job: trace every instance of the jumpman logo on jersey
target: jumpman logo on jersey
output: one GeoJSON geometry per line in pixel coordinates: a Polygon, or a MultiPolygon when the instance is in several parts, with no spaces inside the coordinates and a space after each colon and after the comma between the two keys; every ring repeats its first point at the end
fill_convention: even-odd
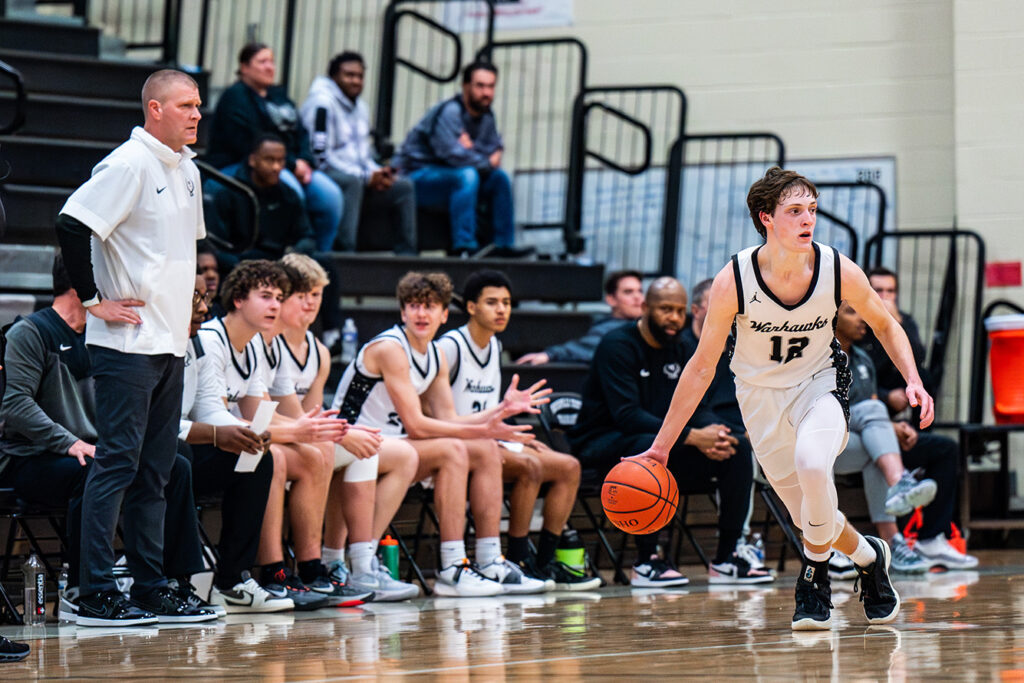
{"type": "Polygon", "coordinates": [[[758,298],[756,290],[748,303],[761,303],[761,302],[758,298]]]}

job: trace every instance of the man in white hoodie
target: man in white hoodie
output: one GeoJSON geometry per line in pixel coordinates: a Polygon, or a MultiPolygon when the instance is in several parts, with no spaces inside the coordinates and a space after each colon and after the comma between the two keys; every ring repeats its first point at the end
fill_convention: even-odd
{"type": "Polygon", "coordinates": [[[380,165],[373,159],[370,143],[370,123],[367,107],[359,98],[364,86],[365,64],[361,54],[345,51],[333,57],[328,66],[328,75],[316,77],[301,108],[301,117],[311,137],[311,146],[320,170],[332,178],[340,187],[344,196],[344,210],[336,242],[342,251],[355,251],[359,222],[365,208],[372,207],[387,211],[397,230],[394,250],[396,254],[417,254],[416,210],[414,188],[410,180],[398,177],[393,167],[380,165]]]}

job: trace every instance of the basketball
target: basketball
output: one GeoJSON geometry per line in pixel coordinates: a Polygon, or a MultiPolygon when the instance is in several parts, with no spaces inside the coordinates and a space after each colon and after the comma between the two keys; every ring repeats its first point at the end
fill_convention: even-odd
{"type": "Polygon", "coordinates": [[[648,457],[636,460],[623,460],[608,473],[603,484],[601,498],[604,511],[610,522],[619,529],[631,534],[647,534],[661,529],[674,517],[678,504],[678,487],[672,474],[660,463],[648,457]]]}

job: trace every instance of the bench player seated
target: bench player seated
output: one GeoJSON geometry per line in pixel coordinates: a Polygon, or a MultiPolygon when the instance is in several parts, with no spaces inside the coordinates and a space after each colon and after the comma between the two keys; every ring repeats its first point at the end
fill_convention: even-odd
{"type": "MultiPolygon", "coordinates": [[[[395,579],[376,559],[377,542],[398,510],[414,477],[418,463],[415,450],[401,439],[381,437],[379,428],[358,426],[349,430],[336,447],[344,464],[333,473],[328,499],[322,559],[332,580],[347,587],[353,596],[373,596],[374,601],[395,601],[418,597],[419,587],[395,579]],[[345,562],[346,539],[352,568],[351,574],[345,562]]],[[[281,334],[275,339],[280,357],[270,391],[271,397],[279,402],[278,413],[295,418],[322,406],[324,389],[331,365],[329,350],[308,329],[318,315],[328,275],[316,261],[306,255],[291,253],[278,261],[290,279],[291,291],[282,305],[280,318],[281,334]]]]}
{"type": "MultiPolygon", "coordinates": [[[[332,442],[344,435],[348,425],[319,410],[312,410],[297,419],[275,416],[270,427],[270,450],[274,471],[265,511],[257,561],[261,566],[260,584],[273,595],[292,598],[296,609],[314,609],[331,604],[350,603],[352,598],[325,576],[320,558],[320,539],[331,459],[332,442]],[[299,575],[294,574],[284,563],[282,536],[285,490],[289,480],[291,526],[299,575]]],[[[211,372],[225,389],[226,405],[236,417],[251,421],[261,400],[268,398],[260,363],[267,363],[261,341],[251,343],[263,330],[274,330],[289,280],[278,265],[267,260],[243,261],[228,275],[222,286],[222,298],[227,315],[204,323],[199,336],[205,352],[199,372],[211,372]]]]}
{"type": "Polygon", "coordinates": [[[532,410],[530,394],[518,390],[496,407],[466,417],[456,414],[448,380],[448,364],[432,339],[447,317],[453,286],[446,274],[409,272],[399,282],[396,290],[403,322],[369,340],[346,370],[335,394],[334,406],[352,425],[378,427],[384,437],[405,437],[420,458],[415,480],[432,479],[435,505],[440,519],[441,566],[434,589],[440,596],[456,597],[545,591],[546,583],[529,577],[501,554],[499,530],[502,501],[502,463],[495,439],[522,442],[533,440],[526,426],[507,425],[505,417],[532,410]],[[464,542],[467,478],[469,498],[477,535],[475,565],[468,560],[464,542]]]}
{"type": "MultiPolygon", "coordinates": [[[[525,574],[544,581],[554,581],[557,588],[565,590],[589,590],[600,586],[600,580],[556,560],[555,553],[562,531],[573,509],[580,480],[580,463],[575,457],[555,451],[539,441],[527,443],[499,442],[504,481],[512,483],[508,537],[508,559],[518,564],[525,574]],[[543,522],[536,554],[531,551],[528,535],[533,508],[543,484],[550,484],[544,499],[543,522]]],[[[469,317],[468,324],[444,334],[436,343],[444,354],[449,368],[449,380],[456,410],[459,415],[472,415],[501,404],[501,345],[495,334],[506,330],[512,310],[511,284],[504,272],[482,269],[470,275],[463,286],[463,302],[469,317]]],[[[515,391],[519,378],[515,376],[509,389],[515,391]]],[[[538,383],[534,389],[539,390],[543,383],[538,383]]],[[[550,390],[539,392],[546,395],[550,390]]]]}

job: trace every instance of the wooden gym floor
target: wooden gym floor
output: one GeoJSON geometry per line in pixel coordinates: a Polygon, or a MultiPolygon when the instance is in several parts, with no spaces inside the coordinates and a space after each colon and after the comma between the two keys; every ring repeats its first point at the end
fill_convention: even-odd
{"type": "Polygon", "coordinates": [[[51,625],[42,628],[0,627],[0,634],[32,643],[32,653],[22,664],[0,664],[0,681],[43,679],[149,679],[305,681],[336,681],[363,678],[442,678],[447,681],[695,678],[777,680],[1024,680],[1024,555],[1019,551],[981,551],[981,569],[896,579],[904,603],[898,620],[888,627],[867,627],[851,582],[833,582],[835,609],[833,631],[794,633],[789,628],[795,565],[772,587],[709,587],[699,567],[687,567],[690,586],[659,591],[612,586],[588,593],[473,599],[422,599],[414,602],[274,615],[233,615],[210,626],[162,627],[110,630],[51,625]]]}

